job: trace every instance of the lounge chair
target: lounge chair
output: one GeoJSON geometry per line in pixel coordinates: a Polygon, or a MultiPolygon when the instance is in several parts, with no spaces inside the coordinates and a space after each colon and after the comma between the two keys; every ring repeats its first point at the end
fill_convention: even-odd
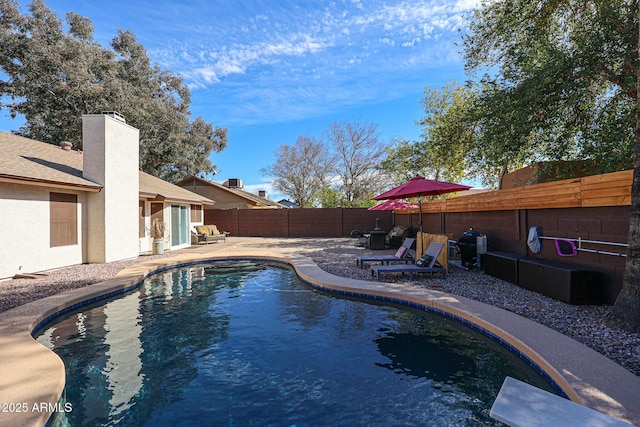
{"type": "Polygon", "coordinates": [[[410,273],[410,280],[413,280],[415,273],[441,273],[443,278],[446,278],[446,268],[442,267],[437,261],[437,258],[444,247],[444,243],[436,242],[431,242],[426,251],[420,259],[416,261],[416,264],[398,265],[375,265],[371,266],[372,274],[376,273],[376,278],[379,282],[382,273],[410,273]],[[420,265],[422,260],[424,261],[424,265],[420,265]]]}
{"type": "Polygon", "coordinates": [[[392,262],[402,262],[407,263],[410,261],[414,261],[410,253],[410,250],[416,240],[412,238],[406,238],[398,250],[395,255],[380,255],[376,256],[374,255],[357,257],[356,261],[360,267],[358,268],[363,268],[364,262],[380,262],[383,264],[388,264],[392,262]]]}
{"type": "Polygon", "coordinates": [[[216,242],[219,240],[223,240],[225,243],[227,237],[229,233],[226,231],[221,232],[218,230],[216,225],[204,225],[200,226],[196,226],[196,228],[198,239],[198,243],[205,242],[207,244],[210,242],[216,242]]]}

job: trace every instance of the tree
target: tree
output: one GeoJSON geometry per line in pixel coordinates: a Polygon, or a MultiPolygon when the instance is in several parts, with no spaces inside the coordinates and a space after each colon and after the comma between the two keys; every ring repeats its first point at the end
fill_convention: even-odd
{"type": "Polygon", "coordinates": [[[475,12],[470,24],[470,32],[464,41],[466,65],[471,72],[486,67],[488,71],[483,78],[483,86],[489,88],[481,93],[479,100],[483,136],[497,144],[497,151],[509,151],[524,158],[540,156],[552,159],[577,158],[590,154],[598,158],[609,157],[605,165],[616,168],[628,167],[632,157],[634,173],[630,217],[629,244],[623,288],[613,308],[613,314],[635,328],[640,328],[640,115],[640,85],[640,42],[638,1],[633,0],[505,0],[496,2],[486,2],[475,12]]]}
{"type": "Polygon", "coordinates": [[[381,163],[381,168],[386,175],[390,177],[391,181],[394,185],[399,185],[409,180],[417,175],[426,176],[433,176],[428,154],[421,148],[422,143],[415,141],[409,141],[399,137],[393,139],[392,145],[386,148],[386,157],[381,163]]]}
{"type": "Polygon", "coordinates": [[[70,30],[65,32],[61,20],[40,0],[34,0],[29,6],[30,15],[21,15],[15,0],[0,0],[0,69],[8,77],[0,82],[0,107],[9,109],[11,116],[23,115],[26,121],[16,134],[54,144],[66,139],[73,143],[74,148],[82,149],[82,115],[116,110],[125,117],[128,124],[140,129],[140,157],[142,170],[167,180],[176,180],[190,174],[211,172],[215,169],[208,158],[211,152],[224,150],[227,142],[226,129],[215,127],[200,117],[189,121],[190,92],[180,77],[151,63],[144,47],[137,42],[133,32],[119,30],[111,45],[112,50],[106,49],[93,40],[93,28],[89,19],[71,12],[65,17],[70,30]]]}
{"type": "Polygon", "coordinates": [[[337,157],[336,171],[339,178],[337,185],[338,190],[343,194],[345,207],[368,207],[374,204],[371,199],[386,183],[380,171],[379,166],[385,155],[385,147],[380,140],[376,125],[372,123],[364,124],[359,121],[349,122],[333,122],[324,134],[325,139],[335,152],[337,157]]]}
{"type": "MultiPolygon", "coordinates": [[[[635,145],[633,159],[633,177],[631,193],[631,206],[629,223],[628,246],[623,287],[615,302],[613,309],[613,315],[624,322],[633,329],[640,330],[640,67],[636,67],[636,105],[635,145]]],[[[640,20],[640,10],[636,10],[635,13],[637,29],[636,33],[638,37],[636,50],[639,63],[640,61],[640,26],[637,25],[640,20]]]]}
{"type": "Polygon", "coordinates": [[[633,53],[637,42],[629,29],[638,27],[634,12],[638,3],[632,0],[536,0],[507,0],[485,4],[475,12],[470,24],[470,33],[464,40],[464,51],[467,69],[472,73],[482,69],[490,70],[483,76],[475,111],[480,127],[482,153],[476,153],[476,159],[497,169],[501,163],[505,169],[538,160],[595,160],[599,173],[630,168],[633,148],[633,127],[635,112],[635,70],[639,64],[633,53]]]}
{"type": "Polygon", "coordinates": [[[344,194],[336,188],[329,185],[324,185],[321,190],[318,196],[318,201],[319,205],[323,208],[335,208],[344,206],[345,202],[344,198],[344,194]]]}
{"type": "Polygon", "coordinates": [[[497,174],[483,162],[476,162],[473,154],[481,151],[479,126],[474,109],[478,91],[466,86],[460,86],[453,82],[438,89],[425,88],[421,102],[425,115],[416,123],[422,127],[421,140],[413,142],[397,139],[392,147],[388,149],[388,155],[382,165],[387,173],[397,178],[398,184],[419,175],[438,180],[458,182],[465,177],[482,177],[485,183],[492,183],[497,174]]]}
{"type": "Polygon", "coordinates": [[[311,136],[299,136],[294,146],[280,145],[275,154],[275,162],[260,170],[263,174],[274,178],[273,185],[275,189],[292,198],[294,202],[302,208],[314,207],[323,188],[333,174],[335,163],[335,157],[330,154],[325,144],[311,136]]]}

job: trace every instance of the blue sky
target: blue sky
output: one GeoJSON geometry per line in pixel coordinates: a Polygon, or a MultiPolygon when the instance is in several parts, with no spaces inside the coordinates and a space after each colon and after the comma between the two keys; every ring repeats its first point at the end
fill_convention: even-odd
{"type": "MultiPolygon", "coordinates": [[[[70,10],[92,19],[95,39],[107,46],[118,28],[132,30],[147,49],[150,57],[162,67],[182,75],[192,91],[191,112],[218,126],[228,128],[229,145],[222,153],[211,155],[220,172],[213,180],[221,182],[228,178],[242,178],[247,191],[268,190],[271,198],[279,199],[259,170],[275,161],[273,153],[280,144],[293,145],[299,135],[319,136],[334,121],[355,121],[377,124],[382,141],[390,143],[394,136],[416,141],[421,129],[414,123],[422,117],[420,103],[425,87],[436,88],[454,80],[464,82],[465,76],[460,51],[460,33],[465,27],[464,15],[477,5],[477,0],[418,0],[396,1],[373,0],[301,1],[166,0],[146,1],[44,0],[61,17],[70,10]]],[[[7,110],[0,113],[0,130],[9,131],[18,128],[21,122],[9,120],[7,110]]],[[[21,0],[23,14],[29,1],[21,0]]]]}

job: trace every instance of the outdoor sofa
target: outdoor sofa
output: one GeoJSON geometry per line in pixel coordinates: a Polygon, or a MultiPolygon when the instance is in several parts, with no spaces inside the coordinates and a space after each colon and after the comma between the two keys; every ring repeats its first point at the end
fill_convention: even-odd
{"type": "Polygon", "coordinates": [[[202,225],[200,226],[196,226],[196,230],[198,239],[198,243],[203,243],[204,241],[207,245],[210,242],[216,242],[220,240],[226,242],[227,237],[230,233],[226,231],[220,232],[216,225],[202,225]]]}

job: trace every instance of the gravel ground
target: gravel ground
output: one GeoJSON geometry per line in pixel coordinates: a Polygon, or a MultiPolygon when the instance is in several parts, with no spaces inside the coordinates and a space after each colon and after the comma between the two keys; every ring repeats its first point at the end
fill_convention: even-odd
{"type": "Polygon", "coordinates": [[[123,269],[129,266],[145,261],[174,255],[171,254],[144,256],[133,259],[109,263],[83,264],[45,272],[46,275],[35,279],[12,279],[0,281],[0,313],[38,299],[86,286],[106,280],[114,276],[123,269]]]}
{"type": "MultiPolygon", "coordinates": [[[[412,282],[405,276],[391,274],[383,276],[383,280],[408,283],[413,286],[425,286],[445,292],[469,298],[509,310],[556,330],[594,349],[640,377],[640,333],[631,333],[619,328],[606,326],[602,321],[611,311],[611,306],[576,306],[557,301],[484,274],[480,271],[451,267],[446,280],[438,277],[420,276],[412,282]]],[[[142,256],[136,259],[104,264],[85,264],[47,272],[45,276],[35,279],[15,279],[0,281],[0,313],[40,298],[92,284],[112,277],[123,268],[139,262],[173,255],[142,256]]],[[[359,269],[354,261],[356,255],[365,254],[361,248],[356,249],[353,239],[334,239],[322,248],[302,249],[317,240],[300,240],[301,247],[299,251],[312,258],[322,269],[339,276],[367,280],[372,278],[369,268],[359,269]]],[[[270,244],[262,241],[261,245],[270,244]]]]}

